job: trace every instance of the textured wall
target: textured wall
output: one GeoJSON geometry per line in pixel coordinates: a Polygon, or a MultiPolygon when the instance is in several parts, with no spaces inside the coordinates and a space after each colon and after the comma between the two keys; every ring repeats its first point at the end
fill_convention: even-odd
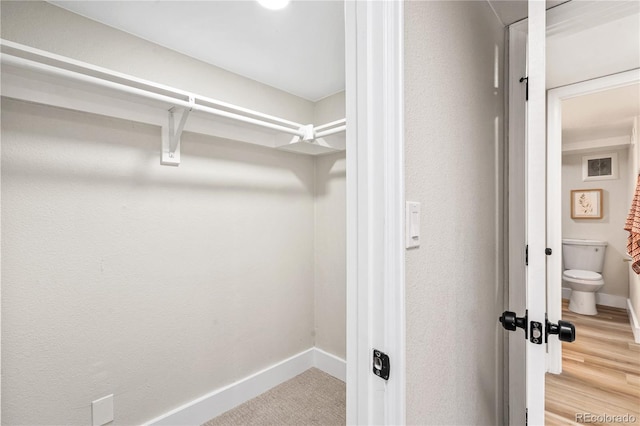
{"type": "Polygon", "coordinates": [[[313,226],[314,190],[313,159],[260,147],[185,134],[182,154],[189,167],[174,168],[158,166],[158,132],[152,127],[6,100],[2,106],[2,253],[3,421],[7,424],[87,424],[90,420],[90,401],[115,392],[116,425],[139,423],[313,346],[313,226]]]}
{"type": "Polygon", "coordinates": [[[600,293],[615,295],[627,298],[629,294],[629,277],[628,272],[629,264],[623,261],[626,256],[627,232],[623,230],[631,203],[628,186],[628,154],[626,149],[614,151],[618,156],[618,179],[613,180],[591,181],[583,182],[582,177],[582,155],[590,155],[594,152],[574,155],[563,155],[562,162],[562,228],[563,238],[574,238],[604,240],[608,242],[603,273],[605,284],[600,293]],[[570,191],[576,189],[589,189],[592,188],[603,189],[603,219],[571,219],[571,202],[570,191]]]}
{"type": "MultiPolygon", "coordinates": [[[[315,311],[316,347],[342,358],[346,360],[346,165],[345,152],[316,157],[315,180],[316,188],[315,197],[315,311]]],[[[323,124],[345,117],[345,93],[341,92],[326,98],[315,104],[314,123],[323,124]]],[[[344,137],[340,135],[341,141],[336,137],[328,139],[332,143],[338,144],[343,143],[344,137]]]]}
{"type": "Polygon", "coordinates": [[[502,86],[503,28],[486,2],[466,1],[430,1],[405,3],[406,200],[422,202],[422,243],[420,248],[406,251],[407,361],[407,423],[418,425],[496,425],[502,422],[502,331],[497,320],[503,307],[501,210],[503,140],[503,87],[494,88],[494,70],[501,70],[498,80],[502,86]]]}

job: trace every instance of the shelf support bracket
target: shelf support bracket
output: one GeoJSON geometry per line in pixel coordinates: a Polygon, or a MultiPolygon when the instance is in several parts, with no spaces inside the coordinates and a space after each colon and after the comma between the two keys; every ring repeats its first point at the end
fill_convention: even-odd
{"type": "Polygon", "coordinates": [[[313,142],[315,138],[315,130],[313,124],[304,125],[299,128],[299,130],[302,136],[297,135],[293,137],[289,144],[291,144],[303,141],[313,142]]]}
{"type": "MultiPolygon", "coordinates": [[[[162,127],[161,165],[179,166],[180,162],[180,148],[181,136],[188,117],[192,109],[192,106],[191,107],[181,108],[173,107],[168,112],[168,124],[162,127]],[[176,129],[175,120],[175,114],[178,110],[182,110],[182,113],[176,129]]],[[[194,97],[189,97],[189,103],[193,105],[195,101],[194,97]]]]}

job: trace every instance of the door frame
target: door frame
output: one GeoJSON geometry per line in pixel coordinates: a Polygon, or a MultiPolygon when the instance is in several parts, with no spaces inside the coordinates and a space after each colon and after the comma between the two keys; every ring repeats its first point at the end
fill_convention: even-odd
{"type": "MultiPolygon", "coordinates": [[[[547,297],[549,322],[557,323],[562,317],[562,192],[564,188],[552,185],[551,182],[562,182],[562,101],[576,97],[625,86],[640,82],[640,69],[636,69],[611,75],[552,89],[547,92],[547,223],[547,244],[559,256],[550,256],[547,265],[547,297]]],[[[550,339],[548,345],[547,367],[549,373],[558,374],[562,373],[562,345],[558,339],[550,339]]]]}
{"type": "Polygon", "coordinates": [[[405,342],[404,177],[404,51],[404,18],[403,3],[394,1],[373,2],[345,1],[346,83],[347,155],[347,424],[405,424],[405,342]],[[385,352],[390,358],[390,376],[387,382],[372,373],[372,348],[385,352]]]}

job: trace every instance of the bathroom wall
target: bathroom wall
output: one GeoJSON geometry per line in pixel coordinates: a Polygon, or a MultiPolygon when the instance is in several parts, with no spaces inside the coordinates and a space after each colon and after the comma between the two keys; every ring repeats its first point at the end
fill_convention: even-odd
{"type": "Polygon", "coordinates": [[[503,156],[503,65],[504,29],[487,2],[468,1],[405,2],[405,156],[406,200],[422,202],[422,242],[420,247],[406,252],[406,370],[407,425],[503,425],[502,397],[503,332],[497,320],[503,309],[503,236],[502,232],[503,156]],[[493,87],[496,79],[500,87],[493,87]]]}
{"type": "Polygon", "coordinates": [[[618,156],[618,179],[583,182],[582,177],[582,156],[594,154],[594,152],[588,152],[579,154],[563,155],[562,162],[562,226],[563,238],[575,238],[603,240],[608,242],[603,273],[605,284],[600,293],[619,296],[626,298],[629,296],[629,288],[628,263],[623,261],[626,256],[627,232],[623,230],[630,205],[628,182],[628,149],[622,149],[600,153],[616,152],[618,156]],[[603,189],[603,219],[571,219],[571,204],[570,191],[576,189],[603,189]]]}
{"type": "MultiPolygon", "coordinates": [[[[315,180],[315,273],[315,331],[316,347],[346,360],[346,163],[345,152],[316,157],[315,180]]],[[[314,123],[322,124],[344,118],[345,114],[345,92],[340,92],[317,102],[314,113],[314,123]]],[[[339,144],[343,141],[332,140],[331,143],[339,144]]]]}
{"type": "MultiPolygon", "coordinates": [[[[224,385],[229,384],[314,345],[317,337],[327,351],[344,357],[344,336],[314,324],[317,313],[330,308],[314,306],[314,292],[337,302],[331,324],[341,326],[343,276],[339,273],[344,249],[340,244],[341,214],[330,211],[332,207],[344,209],[343,157],[321,159],[318,169],[314,158],[185,132],[182,139],[182,164],[179,168],[159,166],[159,130],[151,126],[4,99],[2,112],[2,424],[89,424],[92,400],[115,393],[115,424],[139,424],[224,385]],[[324,250],[323,262],[315,264],[315,250],[324,250]],[[318,276],[324,277],[319,290],[313,286],[318,276]],[[314,195],[322,189],[322,199],[316,203],[314,195]],[[328,238],[316,245],[316,234],[328,238]]],[[[227,72],[44,3],[45,2],[0,2],[4,38],[301,122],[313,122],[315,113],[331,116],[335,98],[317,107],[308,101],[227,72]]]]}

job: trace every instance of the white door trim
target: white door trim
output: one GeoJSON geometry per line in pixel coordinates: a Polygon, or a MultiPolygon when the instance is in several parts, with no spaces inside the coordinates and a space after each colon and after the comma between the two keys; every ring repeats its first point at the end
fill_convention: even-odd
{"type": "Polygon", "coordinates": [[[346,1],[346,71],[347,125],[347,424],[405,424],[405,406],[404,245],[404,216],[403,33],[403,3],[394,1],[374,2],[346,1]],[[391,360],[390,378],[386,382],[372,374],[372,348],[388,353],[391,360]]]}
{"type": "MultiPolygon", "coordinates": [[[[548,292],[547,297],[549,321],[555,323],[562,318],[562,255],[562,192],[563,188],[552,183],[562,182],[562,116],[561,109],[562,101],[571,98],[640,82],[640,69],[633,70],[569,85],[549,90],[547,94],[547,216],[548,223],[547,234],[548,247],[552,248],[554,254],[548,258],[547,268],[548,292]]],[[[547,368],[550,373],[558,374],[562,373],[562,359],[561,344],[558,338],[549,339],[547,368]]]]}

